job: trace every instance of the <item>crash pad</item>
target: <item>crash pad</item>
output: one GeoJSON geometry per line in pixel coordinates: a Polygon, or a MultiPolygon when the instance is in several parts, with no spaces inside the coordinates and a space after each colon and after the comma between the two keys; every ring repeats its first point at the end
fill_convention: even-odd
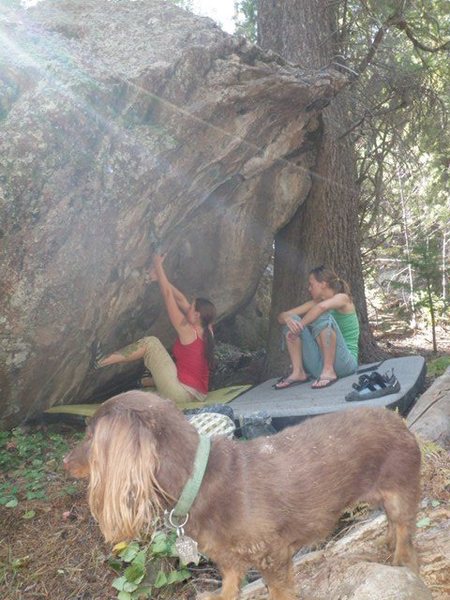
{"type": "MultiPolygon", "coordinates": [[[[177,405],[182,409],[189,409],[198,408],[215,404],[223,404],[228,403],[242,393],[248,390],[252,386],[248,385],[235,385],[214,390],[208,393],[205,402],[188,402],[177,405]]],[[[95,412],[101,403],[93,403],[91,404],[81,404],[59,405],[54,406],[44,411],[44,415],[60,415],[62,420],[64,420],[64,415],[71,415],[75,417],[91,417],[95,412]]],[[[156,392],[156,388],[145,388],[140,391],[152,393],[156,392]]]]}
{"type": "Polygon", "coordinates": [[[272,417],[272,425],[278,430],[290,425],[300,422],[306,418],[337,411],[354,409],[359,406],[384,407],[397,410],[402,414],[406,414],[423,387],[426,371],[425,359],[420,356],[407,356],[396,358],[388,359],[380,363],[361,365],[357,373],[340,379],[329,387],[321,389],[311,389],[311,382],[281,390],[274,390],[273,385],[279,380],[271,379],[253,387],[240,395],[229,404],[233,409],[236,421],[241,422],[255,413],[262,412],[272,417]],[[400,390],[396,393],[390,394],[376,399],[353,402],[347,402],[344,397],[353,390],[352,384],[357,382],[361,372],[369,372],[376,370],[383,374],[393,370],[400,383],[400,390]]]}

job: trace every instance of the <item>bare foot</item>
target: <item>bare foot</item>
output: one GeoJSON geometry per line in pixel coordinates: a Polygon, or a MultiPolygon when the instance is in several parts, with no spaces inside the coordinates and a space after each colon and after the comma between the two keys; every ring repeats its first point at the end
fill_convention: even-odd
{"type": "Polygon", "coordinates": [[[154,381],[152,377],[150,376],[146,376],[141,378],[140,383],[143,388],[150,387],[155,387],[154,381]]]}
{"type": "Polygon", "coordinates": [[[310,377],[306,374],[304,378],[294,378],[291,374],[291,376],[284,378],[273,386],[277,390],[286,388],[301,384],[306,383],[310,381],[310,377]]]}
{"type": "Polygon", "coordinates": [[[328,387],[335,383],[338,379],[337,375],[335,373],[329,374],[322,373],[318,379],[311,385],[312,389],[320,389],[328,387]]]}

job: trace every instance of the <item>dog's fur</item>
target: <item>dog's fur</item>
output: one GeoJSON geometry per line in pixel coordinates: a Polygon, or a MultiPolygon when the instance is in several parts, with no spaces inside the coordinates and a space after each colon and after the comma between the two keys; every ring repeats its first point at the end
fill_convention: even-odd
{"type": "MultiPolygon", "coordinates": [[[[207,470],[198,495],[192,507],[185,533],[198,542],[199,549],[217,564],[223,575],[223,585],[220,595],[206,594],[206,598],[217,600],[236,600],[240,582],[249,567],[256,567],[265,579],[273,600],[292,600],[294,596],[292,556],[300,547],[320,540],[332,531],[342,511],[359,500],[382,505],[388,517],[388,543],[394,552],[393,563],[417,569],[416,555],[412,544],[419,493],[420,451],[416,441],[399,416],[385,409],[356,408],[312,419],[274,435],[249,441],[236,441],[219,437],[213,438],[207,470]]],[[[90,476],[89,505],[107,541],[113,542],[134,537],[152,524],[156,515],[166,508],[173,508],[191,472],[198,443],[198,433],[172,402],[147,393],[131,391],[112,398],[100,407],[89,424],[85,440],[65,458],[65,467],[76,477],[90,476]]]]}

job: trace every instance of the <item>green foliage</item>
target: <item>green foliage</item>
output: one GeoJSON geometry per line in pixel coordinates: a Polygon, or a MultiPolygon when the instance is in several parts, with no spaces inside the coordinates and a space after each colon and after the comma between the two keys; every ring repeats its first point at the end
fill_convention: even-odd
{"type": "Polygon", "coordinates": [[[443,278],[448,279],[448,268],[443,270],[441,263],[441,258],[442,252],[439,243],[438,237],[431,232],[428,234],[422,231],[411,248],[410,259],[410,263],[415,272],[419,285],[419,289],[417,293],[416,306],[424,308],[429,316],[433,339],[433,350],[437,352],[436,333],[436,322],[449,313],[447,304],[442,297],[442,284],[443,278]]]}
{"type": "Polygon", "coordinates": [[[431,519],[428,517],[424,517],[419,520],[418,520],[416,524],[417,528],[425,528],[431,526],[431,519]]]}
{"type": "Polygon", "coordinates": [[[389,258],[408,261],[405,234],[407,228],[411,243],[415,245],[419,232],[441,222],[441,234],[450,217],[448,199],[450,178],[447,149],[450,145],[450,131],[447,125],[450,107],[450,63],[448,59],[448,50],[434,51],[450,40],[450,3],[439,0],[413,0],[409,2],[372,0],[362,3],[357,0],[339,4],[339,50],[346,58],[346,63],[357,70],[366,57],[377,32],[384,26],[383,38],[371,62],[355,84],[349,96],[351,111],[350,124],[344,121],[342,135],[349,135],[355,143],[358,166],[358,186],[361,190],[360,217],[363,244],[362,253],[366,270],[373,269],[377,258],[389,258]]]}
{"type": "MultiPolygon", "coordinates": [[[[4,474],[0,482],[0,505],[9,508],[16,508],[22,500],[42,500],[47,499],[48,486],[55,477],[55,472],[62,463],[62,458],[69,448],[64,438],[57,433],[29,432],[17,427],[11,431],[0,431],[0,471],[4,474]]],[[[76,484],[72,484],[65,489],[65,493],[70,494],[76,492],[76,484]]],[[[22,517],[26,519],[34,518],[34,511],[27,511],[22,517]]]]}
{"type": "Polygon", "coordinates": [[[443,374],[448,367],[450,367],[450,356],[443,356],[438,358],[430,360],[427,364],[427,374],[431,377],[437,377],[443,374]]]}
{"type": "MultiPolygon", "coordinates": [[[[0,561],[0,582],[3,587],[6,577],[13,577],[17,575],[20,570],[25,568],[29,565],[30,561],[30,556],[28,555],[21,557],[15,558],[9,553],[7,560],[0,561]]],[[[8,596],[1,596],[5,598],[8,596]]],[[[2,586],[2,591],[4,589],[2,586]]]]}
{"type": "Polygon", "coordinates": [[[235,24],[235,34],[242,35],[251,42],[255,43],[257,40],[257,0],[240,0],[234,2],[235,12],[234,20],[235,24]]]}
{"type": "Polygon", "coordinates": [[[112,556],[109,561],[110,565],[119,576],[113,581],[112,585],[118,591],[117,600],[140,600],[146,598],[153,598],[155,590],[161,590],[183,582],[191,577],[191,572],[184,566],[179,566],[175,548],[176,532],[167,533],[162,531],[157,531],[148,543],[133,541],[128,544],[124,543],[118,544],[114,549],[117,554],[112,556]]]}
{"type": "MultiPolygon", "coordinates": [[[[422,284],[429,286],[433,293],[439,296],[442,291],[442,275],[441,258],[442,252],[439,237],[432,231],[428,234],[421,231],[417,236],[411,248],[410,262],[422,284]]],[[[445,275],[448,279],[449,272],[447,267],[445,275]]]]}

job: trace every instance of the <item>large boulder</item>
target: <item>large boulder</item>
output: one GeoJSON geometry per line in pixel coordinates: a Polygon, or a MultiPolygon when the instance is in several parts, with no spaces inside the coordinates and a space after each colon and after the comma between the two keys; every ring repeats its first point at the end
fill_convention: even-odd
{"type": "Polygon", "coordinates": [[[435,442],[446,448],[450,449],[450,367],[448,367],[444,373],[434,382],[418,400],[408,415],[407,420],[408,427],[415,433],[420,435],[427,440],[435,442]]]}
{"type": "Polygon", "coordinates": [[[347,81],[333,68],[310,74],[223,32],[208,19],[198,18],[163,0],[112,2],[105,0],[47,0],[25,11],[3,3],[0,14],[0,38],[8,50],[0,53],[0,185],[1,232],[0,275],[1,282],[0,397],[3,424],[10,425],[56,403],[82,401],[111,377],[110,369],[92,376],[88,369],[91,346],[100,339],[108,351],[150,332],[170,342],[170,333],[156,285],[147,286],[144,275],[157,239],[168,253],[167,272],[186,294],[211,296],[222,316],[231,314],[250,300],[271,254],[274,234],[288,222],[310,188],[310,168],[314,163],[320,110],[347,81]]]}

